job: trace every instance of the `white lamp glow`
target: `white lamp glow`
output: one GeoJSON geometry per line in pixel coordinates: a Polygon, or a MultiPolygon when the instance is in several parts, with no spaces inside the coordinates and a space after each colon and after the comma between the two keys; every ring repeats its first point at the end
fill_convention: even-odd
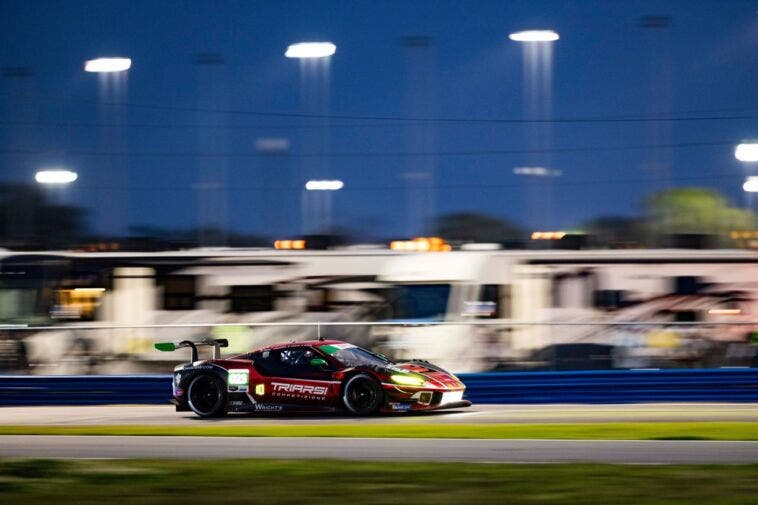
{"type": "Polygon", "coordinates": [[[336,47],[333,43],[327,42],[304,42],[293,44],[288,46],[285,55],[288,58],[323,58],[333,55],[336,51],[336,47]]]}
{"type": "Polygon", "coordinates": [[[735,149],[735,155],[736,159],[742,162],[758,162],[758,143],[750,142],[752,143],[742,143],[738,145],[735,149]]]}
{"type": "Polygon", "coordinates": [[[109,57],[107,58],[100,58],[89,60],[85,62],[84,70],[87,72],[98,73],[102,73],[121,72],[130,69],[132,63],[130,58],[114,57],[109,57]]]}
{"type": "Polygon", "coordinates": [[[758,176],[750,176],[745,179],[743,186],[743,190],[746,192],[758,192],[758,176]]]}
{"type": "Polygon", "coordinates": [[[309,191],[334,191],[342,189],[344,185],[343,181],[339,180],[310,180],[306,182],[305,189],[309,191]]]}
{"type": "Polygon", "coordinates": [[[556,41],[560,38],[557,32],[550,30],[525,30],[527,31],[514,32],[509,35],[509,39],[518,42],[551,42],[556,41]]]}
{"type": "Polygon", "coordinates": [[[78,174],[72,171],[59,169],[54,169],[50,170],[44,170],[38,171],[35,175],[35,180],[41,184],[68,184],[73,182],[78,179],[78,174]]]}

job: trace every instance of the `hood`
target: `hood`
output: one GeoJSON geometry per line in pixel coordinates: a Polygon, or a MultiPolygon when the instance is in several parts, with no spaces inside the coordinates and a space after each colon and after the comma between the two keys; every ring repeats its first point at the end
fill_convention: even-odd
{"type": "Polygon", "coordinates": [[[466,387],[456,376],[428,362],[419,360],[413,360],[413,361],[397,363],[387,368],[388,373],[397,372],[405,372],[412,373],[424,376],[429,383],[434,387],[459,389],[466,387]]]}

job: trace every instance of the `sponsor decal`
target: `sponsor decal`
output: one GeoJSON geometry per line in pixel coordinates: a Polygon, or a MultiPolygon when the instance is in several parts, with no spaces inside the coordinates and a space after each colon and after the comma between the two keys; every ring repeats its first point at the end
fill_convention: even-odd
{"type": "Polygon", "coordinates": [[[278,382],[271,382],[273,396],[288,398],[309,399],[322,399],[326,396],[328,389],[326,386],[318,386],[307,384],[286,383],[278,382]]]}
{"type": "Polygon", "coordinates": [[[389,405],[392,410],[399,411],[406,411],[411,409],[411,404],[408,403],[390,402],[389,405]]]}
{"type": "Polygon", "coordinates": [[[207,370],[211,370],[215,368],[222,368],[217,365],[191,365],[193,366],[188,366],[183,369],[183,371],[190,371],[207,370]]]}
{"type": "Polygon", "coordinates": [[[283,410],[283,406],[281,405],[254,404],[254,409],[255,411],[266,412],[279,412],[283,410]]]}

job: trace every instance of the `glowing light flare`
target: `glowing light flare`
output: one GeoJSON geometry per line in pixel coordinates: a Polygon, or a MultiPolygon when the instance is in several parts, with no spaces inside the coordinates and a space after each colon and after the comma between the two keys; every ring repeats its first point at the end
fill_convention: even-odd
{"type": "Polygon", "coordinates": [[[392,241],[390,244],[390,249],[397,251],[422,252],[448,252],[452,250],[452,246],[439,237],[418,237],[411,240],[404,240],[392,241]]]}
{"type": "Polygon", "coordinates": [[[130,69],[132,62],[130,58],[116,57],[108,57],[104,58],[99,58],[85,61],[84,69],[86,72],[97,73],[105,73],[122,72],[130,69]]]}
{"type": "Polygon", "coordinates": [[[531,240],[559,240],[566,236],[566,232],[560,231],[536,231],[531,234],[531,240]]]}
{"type": "Polygon", "coordinates": [[[416,375],[394,374],[390,377],[393,382],[399,384],[413,386],[420,386],[424,384],[425,380],[423,377],[416,375]]]}
{"type": "Polygon", "coordinates": [[[306,241],[301,239],[297,239],[293,240],[286,239],[284,240],[276,240],[274,243],[275,249],[282,250],[302,250],[306,248],[306,241]]]}
{"type": "Polygon", "coordinates": [[[309,191],[334,191],[342,189],[344,185],[343,181],[339,180],[308,180],[305,185],[305,189],[309,191]]]}
{"type": "Polygon", "coordinates": [[[558,177],[562,175],[562,171],[560,170],[549,169],[544,167],[515,167],[512,172],[516,175],[521,175],[543,177],[558,177]]]}
{"type": "Polygon", "coordinates": [[[105,288],[99,287],[80,288],[82,287],[78,288],[74,288],[73,291],[77,293],[86,294],[90,294],[94,295],[105,292],[106,290],[105,288]]]}
{"type": "Polygon", "coordinates": [[[711,309],[707,312],[712,315],[739,315],[743,312],[738,308],[721,308],[719,309],[711,309]]]}
{"type": "Polygon", "coordinates": [[[518,42],[553,42],[559,40],[559,34],[552,30],[525,30],[527,31],[514,32],[509,35],[510,40],[518,42]]]}
{"type": "Polygon", "coordinates": [[[746,178],[744,183],[742,187],[745,192],[758,192],[758,176],[750,176],[746,178]]]}
{"type": "Polygon", "coordinates": [[[330,42],[303,42],[289,45],[285,53],[285,57],[290,58],[296,58],[300,59],[305,58],[324,58],[333,55],[336,51],[336,45],[330,42]]]}
{"type": "Polygon", "coordinates": [[[736,146],[734,154],[736,159],[742,162],[758,162],[758,143],[752,142],[754,143],[742,143],[736,146]]]}
{"type": "Polygon", "coordinates": [[[731,231],[730,236],[733,240],[746,239],[754,239],[752,238],[758,239],[758,231],[731,231]]]}
{"type": "Polygon", "coordinates": [[[41,184],[68,184],[77,180],[78,174],[72,171],[60,169],[52,169],[50,170],[44,170],[38,171],[35,175],[35,180],[41,184]]]}

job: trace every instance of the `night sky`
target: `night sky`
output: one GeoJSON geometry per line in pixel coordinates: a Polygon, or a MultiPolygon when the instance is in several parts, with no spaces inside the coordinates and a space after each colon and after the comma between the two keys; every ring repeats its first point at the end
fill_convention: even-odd
{"type": "Polygon", "coordinates": [[[567,229],[599,215],[631,215],[639,212],[644,195],[661,188],[690,185],[716,187],[736,205],[745,204],[741,186],[746,173],[758,171],[733,159],[734,144],[758,136],[758,0],[670,1],[302,1],[80,1],[0,0],[0,179],[32,182],[37,168],[62,165],[78,172],[80,179],[56,198],[90,208],[93,227],[118,233],[135,224],[185,229],[202,224],[228,225],[238,231],[283,236],[315,229],[312,200],[301,206],[302,187],[308,178],[341,178],[346,187],[332,196],[333,225],[353,230],[366,239],[416,233],[435,214],[471,210],[510,219],[530,229],[567,229]],[[525,88],[523,47],[507,39],[510,31],[548,27],[561,33],[552,50],[552,85],[541,81],[537,110],[524,103],[537,91],[525,88]],[[333,41],[338,47],[327,72],[302,72],[298,62],[282,56],[289,43],[310,40],[333,41]],[[81,69],[86,58],[128,55],[134,62],[126,80],[103,83],[81,69]],[[540,165],[561,172],[560,178],[531,178],[513,174],[514,167],[540,165]],[[255,144],[260,138],[287,138],[291,144],[287,153],[260,153],[255,144]],[[518,123],[534,112],[560,121],[550,124],[518,123]],[[676,121],[563,121],[569,119],[648,119],[669,116],[676,121]]]}

